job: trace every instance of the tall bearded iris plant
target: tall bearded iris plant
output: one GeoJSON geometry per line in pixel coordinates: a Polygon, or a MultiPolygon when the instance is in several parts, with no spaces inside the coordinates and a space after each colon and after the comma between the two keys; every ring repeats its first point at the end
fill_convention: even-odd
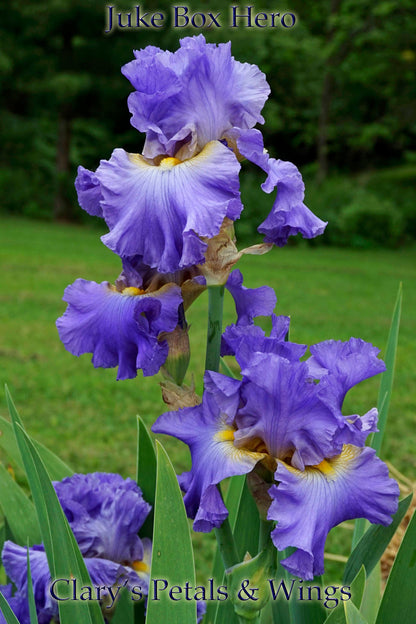
{"type": "MultiPolygon", "coordinates": [[[[315,624],[327,622],[320,591],[333,596],[316,578],[324,574],[324,549],[329,530],[346,520],[358,519],[353,543],[360,542],[348,560],[341,596],[335,621],[365,623],[368,611],[362,600],[365,582],[374,595],[374,550],[380,555],[394,528],[406,510],[406,502],[398,506],[399,488],[369,443],[378,440],[378,410],[373,406],[363,415],[345,413],[345,394],[365,379],[387,371],[376,347],[357,338],[324,341],[309,347],[289,341],[289,318],[275,315],[276,296],[270,287],[247,288],[236,264],[243,254],[264,254],[274,246],[283,247],[293,234],[313,239],[327,226],[305,206],[303,180],[295,165],[269,156],[257,125],[264,122],[261,112],[270,91],[264,75],[255,65],[237,62],[231,55],[230,44],[209,45],[202,36],[184,38],[174,53],[151,46],[138,51],[121,70],[134,89],[128,100],[132,126],[145,136],[142,154],[131,154],[118,147],[94,172],[80,166],[75,184],[80,205],[89,214],[103,218],[109,230],[101,239],[120,259],[121,273],[114,283],[77,280],[65,290],[66,310],[57,322],[58,333],[67,350],[77,356],[90,352],[94,367],[117,368],[117,380],[163,373],[162,394],[168,409],[153,423],[153,433],[173,435],[190,447],[191,469],[177,476],[162,449],[156,453],[146,428],[140,420],[136,482],[111,474],[75,475],[48,451],[31,443],[10,399],[13,426],[37,511],[36,521],[31,501],[24,499],[31,526],[28,543],[14,516],[6,516],[11,530],[1,555],[9,583],[3,586],[0,607],[6,624],[79,624],[130,624],[250,622],[297,624],[306,618],[297,601],[289,607],[277,598],[280,587],[290,602],[293,583],[316,580],[317,604],[309,614],[315,624]],[[233,223],[253,207],[243,206],[240,195],[240,162],[247,158],[264,172],[263,192],[272,194],[269,216],[257,226],[264,243],[238,250],[233,223]],[[193,386],[185,385],[193,332],[187,321],[188,310],[197,297],[208,295],[208,324],[203,396],[198,398],[193,386]],[[209,581],[197,586],[186,512],[196,532],[216,532],[219,554],[209,581]],[[236,322],[222,331],[222,310],[225,289],[234,298],[236,322]],[[268,336],[255,321],[258,316],[269,317],[272,329],[268,336]],[[239,368],[234,374],[224,360],[224,356],[234,357],[239,368]],[[226,500],[220,485],[226,478],[229,486],[226,500]],[[366,532],[364,520],[380,526],[366,532]],[[57,587],[73,591],[61,595],[57,587]]],[[[389,380],[383,384],[381,430],[385,427],[389,380]]],[[[398,327],[397,314],[389,350],[389,366],[394,360],[394,334],[398,327]]]]}

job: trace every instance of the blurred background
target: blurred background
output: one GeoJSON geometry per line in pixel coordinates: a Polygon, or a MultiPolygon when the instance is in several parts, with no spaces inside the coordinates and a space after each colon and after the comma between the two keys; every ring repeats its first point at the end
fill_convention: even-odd
{"type": "MultiPolygon", "coordinates": [[[[292,11],[297,17],[295,28],[228,28],[228,7],[239,4],[197,1],[189,5],[189,12],[221,12],[222,28],[198,29],[173,29],[168,22],[166,29],[124,28],[105,36],[107,4],[100,0],[12,0],[1,7],[0,36],[1,115],[0,120],[0,210],[4,213],[51,220],[77,221],[88,220],[78,206],[73,184],[78,164],[95,170],[101,158],[109,158],[115,146],[139,153],[144,138],[130,126],[126,101],[132,85],[120,74],[120,66],[132,59],[132,50],[151,44],[174,50],[180,37],[203,33],[209,42],[232,41],[232,52],[238,60],[257,64],[266,73],[272,92],[263,112],[266,120],[263,129],[266,145],[273,156],[292,161],[301,169],[306,183],[308,204],[322,219],[331,221],[331,227],[314,243],[365,247],[378,245],[396,247],[416,240],[415,178],[416,168],[416,102],[415,83],[416,53],[416,20],[413,1],[369,0],[289,0],[284,3],[265,0],[253,8],[253,12],[292,11]]],[[[256,207],[244,220],[239,237],[251,237],[270,208],[268,199],[256,190],[263,177],[250,170],[242,180],[244,200],[256,207]]],[[[170,17],[172,2],[149,0],[141,5],[141,13],[161,11],[170,17]]],[[[113,11],[135,11],[136,4],[120,1],[113,11]]],[[[239,13],[245,13],[246,3],[240,3],[239,13]]]]}

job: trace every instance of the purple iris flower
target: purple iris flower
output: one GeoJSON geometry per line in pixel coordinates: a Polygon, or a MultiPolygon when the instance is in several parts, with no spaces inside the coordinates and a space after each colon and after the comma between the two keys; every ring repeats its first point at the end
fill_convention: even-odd
{"type": "Polygon", "coordinates": [[[124,271],[114,286],[107,282],[98,283],[79,279],[66,288],[63,299],[68,303],[67,311],[56,322],[60,337],[67,350],[77,356],[86,353],[93,353],[92,361],[95,367],[109,368],[118,366],[117,379],[134,378],[137,374],[137,370],[142,369],[145,376],[155,375],[168,357],[168,343],[158,337],[164,332],[171,332],[177,326],[182,299],[179,286],[173,283],[166,283],[156,290],[146,290],[142,288],[143,277],[131,267],[127,275],[124,271]]]}
{"type": "MultiPolygon", "coordinates": [[[[132,479],[123,479],[119,474],[103,473],[76,474],[59,482],[54,482],[54,487],[71,528],[77,541],[91,579],[92,585],[110,587],[127,582],[129,586],[140,586],[143,595],[147,595],[149,579],[151,556],[151,541],[147,538],[140,539],[138,533],[151,509],[150,505],[143,499],[141,490],[132,479]]],[[[58,607],[50,592],[50,574],[46,555],[43,545],[35,545],[29,549],[29,554],[35,601],[40,624],[45,624],[58,615],[58,607]]],[[[10,541],[6,541],[3,549],[2,560],[7,574],[18,589],[12,600],[20,600],[27,595],[27,549],[10,541]]],[[[26,619],[21,619],[22,624],[26,623],[26,619]]]]}
{"type": "Polygon", "coordinates": [[[129,153],[117,148],[109,160],[102,160],[95,173],[80,166],[75,184],[80,205],[90,214],[104,218],[110,230],[101,240],[120,257],[141,256],[145,263],[163,273],[203,263],[208,240],[217,235],[225,219],[235,221],[243,210],[239,189],[240,160],[246,157],[264,169],[269,176],[262,188],[269,193],[278,185],[278,195],[272,211],[259,230],[266,235],[266,242],[284,246],[289,235],[300,233],[309,238],[321,233],[326,225],[311,213],[303,203],[304,188],[300,174],[294,165],[269,158],[264,152],[262,134],[253,128],[255,124],[264,122],[261,111],[270,91],[264,75],[255,65],[237,62],[231,55],[230,44],[207,44],[203,35],[181,39],[179,50],[173,53],[151,46],[135,52],[135,58],[121,69],[135,89],[128,101],[134,127],[147,135],[142,155],[129,153]]]}
{"type": "Polygon", "coordinates": [[[389,524],[397,508],[399,490],[396,482],[388,477],[388,469],[369,448],[363,448],[364,438],[375,426],[377,411],[372,409],[370,417],[346,417],[341,413],[342,401],[347,390],[360,381],[384,369],[384,364],[376,358],[377,351],[367,343],[353,339],[344,343],[321,343],[312,347],[313,360],[301,362],[304,346],[283,341],[288,327],[288,319],[275,317],[273,321],[273,336],[268,337],[252,325],[228,331],[227,345],[234,353],[241,366],[242,380],[232,379],[218,373],[206,372],[203,400],[199,406],[162,414],[153,426],[153,432],[173,435],[189,445],[192,458],[192,470],[179,477],[188,514],[194,521],[195,530],[208,531],[222,523],[228,513],[216,486],[222,479],[233,475],[250,473],[259,463],[269,471],[269,481],[275,483],[268,490],[271,502],[267,518],[277,523],[272,533],[273,542],[280,551],[290,546],[297,549],[282,563],[290,572],[307,580],[323,572],[323,555],[325,539],[330,529],[344,520],[360,517],[382,524],[389,524]],[[330,394],[329,389],[337,389],[339,402],[334,404],[334,393],[330,394]],[[366,365],[358,368],[357,360],[366,365]]]}

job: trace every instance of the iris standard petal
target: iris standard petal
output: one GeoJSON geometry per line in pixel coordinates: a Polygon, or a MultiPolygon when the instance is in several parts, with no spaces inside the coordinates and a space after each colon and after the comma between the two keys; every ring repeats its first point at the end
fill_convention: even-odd
{"type": "Polygon", "coordinates": [[[340,436],[344,444],[350,443],[359,446],[363,446],[369,433],[377,431],[377,426],[378,411],[374,408],[362,417],[356,414],[343,416],[341,411],[345,396],[348,390],[358,383],[381,372],[386,370],[384,362],[378,358],[379,349],[360,339],[352,338],[345,342],[330,340],[309,347],[312,355],[306,362],[311,375],[315,379],[320,379],[318,386],[318,392],[321,399],[339,418],[343,426],[340,436]]]}
{"type": "Polygon", "coordinates": [[[221,406],[221,412],[227,415],[229,423],[232,423],[240,403],[240,391],[242,382],[217,372],[206,370],[204,377],[204,387],[208,395],[212,396],[217,405],[221,406]]]}
{"type": "Polygon", "coordinates": [[[126,289],[125,293],[120,293],[106,281],[99,284],[78,278],[74,283],[66,288],[63,299],[69,304],[63,316],[58,319],[56,323],[60,337],[68,351],[77,356],[86,353],[93,353],[93,366],[106,368],[118,366],[117,379],[135,378],[138,369],[142,369],[144,375],[154,375],[166,359],[168,350],[165,342],[159,343],[157,338],[161,331],[172,331],[177,323],[177,311],[181,302],[180,289],[171,283],[152,295],[137,294],[137,289],[126,289]]]}
{"type": "Polygon", "coordinates": [[[291,546],[298,549],[281,563],[292,574],[308,580],[324,572],[324,546],[327,535],[331,528],[345,520],[363,517],[371,522],[387,525],[391,523],[393,514],[397,511],[399,490],[397,483],[388,476],[387,466],[376,457],[373,449],[346,445],[340,455],[324,461],[319,465],[308,468],[302,472],[279,461],[275,476],[278,486],[273,485],[269,491],[272,501],[267,518],[278,522],[272,533],[273,542],[279,551],[291,546]]]}
{"type": "Polygon", "coordinates": [[[203,151],[193,158],[182,162],[172,158],[164,158],[158,167],[139,155],[129,155],[124,150],[116,149],[109,161],[102,161],[96,173],[100,181],[103,198],[102,205],[104,217],[110,229],[109,233],[102,237],[103,242],[119,255],[124,257],[140,255],[147,264],[162,273],[173,272],[185,267],[203,262],[206,245],[199,237],[211,238],[217,234],[225,217],[235,220],[240,215],[242,208],[240,197],[238,173],[240,166],[234,154],[217,140],[206,145],[203,151]]]}
{"type": "Polygon", "coordinates": [[[272,328],[270,332],[270,336],[267,336],[262,328],[254,325],[232,325],[228,326],[222,336],[221,351],[221,355],[235,355],[237,361],[242,369],[249,365],[255,352],[267,353],[273,353],[291,361],[298,361],[305,353],[308,346],[290,342],[285,340],[289,329],[290,317],[272,315],[271,314],[272,328]]]}
{"type": "Polygon", "coordinates": [[[215,485],[225,478],[250,472],[259,460],[264,458],[266,454],[238,449],[234,445],[234,428],[228,421],[230,420],[217,404],[214,397],[205,390],[202,404],[195,407],[182,409],[176,412],[169,412],[161,415],[152,427],[152,432],[172,435],[185,442],[190,448],[192,459],[192,470],[180,476],[179,481],[185,493],[184,501],[188,516],[195,519],[194,530],[206,532],[221,525],[228,512],[215,485]]]}
{"type": "Polygon", "coordinates": [[[128,104],[132,117],[131,124],[139,130],[148,133],[144,153],[148,158],[164,153],[174,155],[180,141],[187,141],[190,152],[202,149],[209,141],[223,138],[225,133],[233,127],[244,129],[264,122],[261,111],[270,91],[264,75],[255,65],[235,61],[231,54],[230,42],[217,45],[207,44],[203,35],[181,39],[179,48],[175,53],[167,52],[151,47],[135,52],[135,59],[123,67],[122,71],[136,89],[130,96],[128,104]]]}
{"type": "Polygon", "coordinates": [[[240,446],[246,446],[250,439],[258,438],[263,441],[272,457],[283,459],[290,458],[293,465],[301,469],[306,465],[318,464],[325,457],[331,456],[341,451],[341,446],[334,443],[334,437],[339,427],[337,418],[319,399],[315,385],[309,382],[307,365],[302,362],[292,362],[273,353],[254,353],[250,362],[242,371],[243,379],[241,394],[244,406],[239,412],[236,418],[238,430],[235,435],[236,443],[240,446]]]}
{"type": "Polygon", "coordinates": [[[143,559],[143,544],[137,534],[152,507],[143,499],[141,490],[132,479],[123,479],[120,475],[111,473],[92,473],[88,474],[75,474],[58,482],[53,483],[62,507],[78,543],[82,554],[87,557],[98,557],[121,563],[143,559]]]}
{"type": "Polygon", "coordinates": [[[316,379],[320,379],[329,375],[333,375],[338,387],[338,399],[341,406],[347,391],[360,382],[386,370],[384,362],[378,357],[380,350],[371,344],[363,340],[351,337],[348,341],[329,340],[310,346],[312,356],[307,362],[312,376],[316,379]]]}

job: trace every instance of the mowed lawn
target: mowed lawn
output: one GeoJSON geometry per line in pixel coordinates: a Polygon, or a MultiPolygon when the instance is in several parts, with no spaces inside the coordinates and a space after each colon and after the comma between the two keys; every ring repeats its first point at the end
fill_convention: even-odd
{"type": "MultiPolygon", "coordinates": [[[[115,281],[120,271],[120,260],[102,244],[97,230],[76,226],[3,218],[0,222],[1,303],[0,308],[0,359],[1,381],[8,384],[29,433],[48,446],[78,471],[117,471],[126,476],[134,476],[136,414],[140,413],[149,426],[164,409],[158,384],[160,376],[116,382],[116,370],[93,369],[89,355],[77,358],[68,353],[60,342],[54,322],[66,309],[62,297],[65,287],[79,277],[100,282],[104,280],[115,281]]],[[[238,265],[245,277],[245,284],[251,288],[265,284],[274,287],[278,298],[277,313],[292,316],[291,340],[309,344],[331,338],[345,340],[352,336],[360,337],[378,346],[383,352],[399,282],[403,282],[404,295],[395,384],[383,457],[389,460],[411,480],[416,478],[416,249],[358,251],[302,245],[274,250],[264,257],[246,257],[238,265]]],[[[206,328],[207,297],[205,292],[189,311],[192,356],[188,382],[194,374],[197,388],[201,389],[206,328]]],[[[364,413],[376,404],[379,380],[373,378],[351,391],[345,406],[345,413],[364,413]]],[[[185,445],[161,435],[178,471],[189,467],[189,457],[185,445]]],[[[234,320],[233,302],[226,298],[225,324],[234,320]]],[[[1,390],[0,414],[6,415],[4,394],[1,390]]]]}

